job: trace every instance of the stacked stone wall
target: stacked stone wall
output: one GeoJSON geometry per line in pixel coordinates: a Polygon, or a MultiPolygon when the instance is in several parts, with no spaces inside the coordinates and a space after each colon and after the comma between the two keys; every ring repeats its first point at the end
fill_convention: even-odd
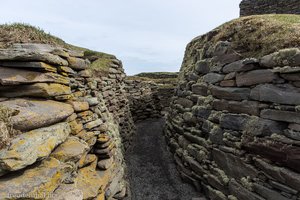
{"type": "Polygon", "coordinates": [[[275,200],[300,199],[300,162],[299,158],[300,142],[300,48],[283,49],[266,56],[254,58],[245,58],[232,49],[230,41],[220,41],[210,48],[194,49],[194,45],[202,38],[198,37],[188,45],[179,81],[179,85],[171,102],[171,109],[168,116],[165,132],[165,136],[183,179],[193,184],[211,199],[226,200],[275,200]],[[201,52],[201,56],[197,54],[191,52],[201,52]]]}
{"type": "MultiPolygon", "coordinates": [[[[126,80],[126,87],[128,95],[129,102],[130,104],[130,108],[134,121],[138,121],[143,120],[150,118],[158,118],[163,117],[168,110],[169,110],[170,102],[171,97],[174,95],[175,85],[168,82],[159,83],[155,82],[155,79],[151,80],[140,80],[136,76],[133,80],[132,76],[131,78],[126,80]]],[[[163,80],[165,77],[159,77],[163,80]]]]}
{"type": "Polygon", "coordinates": [[[243,0],[240,4],[240,15],[243,16],[253,15],[264,14],[300,14],[300,2],[297,0],[243,0]]]}
{"type": "Polygon", "coordinates": [[[157,93],[158,91],[158,87],[155,83],[150,81],[132,80],[126,80],[127,87],[128,97],[130,103],[130,107],[131,111],[134,121],[138,121],[143,120],[150,118],[157,118],[162,117],[162,113],[161,112],[163,108],[159,97],[157,93]]]}
{"type": "Polygon", "coordinates": [[[122,88],[122,82],[125,77],[120,60],[114,59],[109,77],[94,77],[89,69],[90,62],[83,58],[83,52],[69,50],[42,44],[16,44],[9,48],[0,50],[0,114],[9,109],[11,114],[9,121],[0,120],[1,136],[6,136],[7,142],[0,151],[0,199],[7,199],[107,199],[122,199],[126,193],[126,183],[124,179],[125,167],[122,149],[122,140],[120,134],[121,127],[125,129],[124,133],[129,134],[133,129],[132,124],[124,123],[125,118],[129,115],[125,92],[122,88]],[[11,126],[15,129],[16,135],[10,136],[11,126]]]}

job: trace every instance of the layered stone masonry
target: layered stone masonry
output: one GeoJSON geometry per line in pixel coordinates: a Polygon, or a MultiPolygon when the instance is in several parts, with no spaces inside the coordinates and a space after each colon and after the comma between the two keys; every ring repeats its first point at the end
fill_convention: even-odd
{"type": "MultiPolygon", "coordinates": [[[[199,56],[189,57],[193,62],[189,69],[181,72],[180,83],[172,100],[165,131],[166,138],[172,151],[179,170],[184,179],[194,184],[198,189],[203,191],[210,199],[250,200],[277,199],[300,199],[300,162],[299,158],[300,144],[300,48],[285,49],[259,58],[243,58],[231,48],[230,41],[221,41],[211,48],[210,56],[199,56]]],[[[194,51],[192,43],[187,49],[187,54],[194,51]]],[[[206,54],[207,49],[201,49],[196,51],[206,54]]]]}
{"type": "Polygon", "coordinates": [[[130,108],[130,104],[128,98],[128,92],[127,94],[125,79],[126,75],[123,68],[122,62],[116,59],[114,59],[108,70],[105,75],[101,76],[97,78],[98,84],[98,89],[101,93],[104,99],[106,105],[108,109],[113,115],[115,123],[119,124],[119,131],[122,137],[123,141],[123,145],[126,150],[130,146],[133,133],[135,132],[135,127],[132,115],[130,108]]]}
{"type": "Polygon", "coordinates": [[[127,89],[129,102],[130,102],[130,107],[131,111],[134,121],[139,121],[144,120],[150,118],[158,118],[162,117],[162,105],[159,97],[157,93],[158,91],[158,87],[155,83],[150,81],[132,80],[126,80],[127,89]]]}
{"type": "MultiPolygon", "coordinates": [[[[120,85],[124,76],[120,60],[113,60],[111,73],[116,74],[106,79],[104,77],[94,78],[88,69],[90,62],[82,57],[84,53],[55,47],[43,44],[16,44],[8,49],[0,49],[0,109],[9,109],[14,111],[10,121],[14,128],[20,131],[18,135],[14,136],[8,145],[0,150],[0,199],[99,199],[122,199],[126,194],[126,183],[124,179],[125,166],[123,157],[119,123],[126,118],[126,102],[120,103],[126,96],[120,85]],[[110,93],[107,97],[103,85],[108,85],[110,93]],[[117,103],[120,107],[114,108],[117,103]],[[112,84],[116,81],[120,84],[112,84]],[[115,96],[116,102],[112,102],[115,96]]],[[[0,121],[2,135],[8,128],[7,124],[0,121]]],[[[130,132],[133,127],[127,127],[125,132],[130,132]]]]}
{"type": "Polygon", "coordinates": [[[134,121],[139,121],[144,120],[150,118],[158,118],[163,117],[168,110],[169,110],[170,100],[174,93],[177,84],[177,80],[178,74],[176,73],[156,72],[158,73],[142,73],[131,77],[127,77],[126,82],[126,88],[130,105],[130,109],[134,119],[134,121]]]}
{"type": "Polygon", "coordinates": [[[240,16],[244,16],[262,14],[300,14],[300,2],[297,0],[243,0],[240,4],[240,16]]]}

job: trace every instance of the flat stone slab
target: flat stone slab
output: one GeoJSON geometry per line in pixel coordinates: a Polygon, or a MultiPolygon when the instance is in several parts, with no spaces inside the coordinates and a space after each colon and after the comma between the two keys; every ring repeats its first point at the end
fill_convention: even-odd
{"type": "Polygon", "coordinates": [[[251,92],[250,97],[255,100],[262,101],[271,102],[281,104],[295,105],[299,105],[300,103],[300,89],[292,86],[291,85],[287,85],[275,86],[270,84],[266,84],[264,85],[260,85],[251,90],[251,92]]]}
{"type": "Polygon", "coordinates": [[[58,83],[68,85],[70,82],[68,78],[55,73],[43,73],[39,72],[20,69],[3,67],[0,67],[0,84],[5,85],[18,85],[22,84],[41,83],[58,83]]]}
{"type": "Polygon", "coordinates": [[[300,113],[298,112],[283,111],[277,110],[266,109],[261,111],[261,117],[264,118],[279,121],[294,123],[296,123],[300,124],[300,113]]]}
{"type": "Polygon", "coordinates": [[[89,147],[87,143],[83,141],[76,137],[68,137],[66,141],[57,147],[54,152],[51,153],[51,157],[53,157],[57,159],[62,162],[70,162],[70,161],[75,163],[80,160],[80,159],[89,149],[89,147]]]}
{"type": "Polygon", "coordinates": [[[91,64],[86,60],[80,58],[70,57],[68,58],[67,59],[69,63],[69,67],[71,67],[73,69],[78,70],[82,70],[87,69],[89,64],[91,64]]]}
{"type": "Polygon", "coordinates": [[[71,94],[71,88],[68,86],[56,83],[33,83],[35,84],[28,85],[8,86],[1,86],[0,84],[0,97],[39,97],[46,98],[64,95],[68,95],[71,94]]]}
{"type": "Polygon", "coordinates": [[[50,100],[39,100],[17,99],[12,100],[0,102],[0,105],[7,107],[11,109],[16,110],[19,112],[17,115],[12,117],[12,121],[14,128],[22,131],[26,131],[47,126],[61,121],[65,119],[72,114],[74,111],[71,105],[63,103],[50,100]]]}
{"type": "Polygon", "coordinates": [[[279,51],[265,56],[260,59],[260,65],[269,68],[281,67],[288,66],[292,66],[290,67],[299,66],[300,64],[300,49],[296,48],[287,48],[289,49],[284,49],[279,51]]]}
{"type": "Polygon", "coordinates": [[[62,65],[67,66],[68,64],[68,62],[59,56],[50,53],[37,50],[31,50],[18,48],[12,49],[0,49],[0,60],[3,61],[40,61],[55,65],[62,65]]]}
{"type": "Polygon", "coordinates": [[[25,62],[17,61],[19,62],[9,61],[0,61],[0,66],[13,68],[17,68],[34,69],[40,71],[57,72],[57,68],[56,67],[43,62],[25,62]]]}
{"type": "Polygon", "coordinates": [[[75,184],[63,184],[59,186],[48,200],[82,200],[83,198],[83,192],[81,190],[77,189],[75,184]]]}
{"type": "Polygon", "coordinates": [[[258,84],[274,82],[273,81],[279,77],[270,70],[254,70],[246,73],[241,73],[237,74],[236,79],[237,86],[250,86],[258,84]]]}
{"type": "Polygon", "coordinates": [[[50,155],[54,148],[66,140],[71,131],[68,123],[64,122],[47,127],[34,130],[24,133],[20,135],[16,138],[12,140],[10,145],[6,148],[0,151],[0,174],[10,171],[15,171],[26,167],[34,163],[38,160],[40,160],[50,155]]]}
{"type": "Polygon", "coordinates": [[[45,195],[51,194],[59,185],[63,180],[66,173],[66,165],[61,163],[54,158],[50,158],[45,160],[40,164],[34,168],[26,170],[26,171],[14,174],[4,178],[0,179],[0,195],[1,199],[25,199],[21,197],[19,197],[21,193],[25,198],[34,200],[39,199],[46,199],[45,195]]]}
{"type": "Polygon", "coordinates": [[[225,87],[211,86],[210,88],[212,95],[216,97],[221,99],[234,100],[245,100],[249,99],[250,93],[250,89],[248,88],[241,88],[225,87]]]}

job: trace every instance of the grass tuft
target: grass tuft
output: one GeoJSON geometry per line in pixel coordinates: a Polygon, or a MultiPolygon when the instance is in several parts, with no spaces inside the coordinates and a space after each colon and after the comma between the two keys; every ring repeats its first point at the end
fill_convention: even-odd
{"type": "Polygon", "coordinates": [[[6,24],[0,25],[0,48],[6,48],[10,46],[14,43],[39,43],[50,44],[56,46],[64,47],[66,48],[70,48],[70,45],[69,45],[62,40],[57,37],[54,36],[49,33],[47,33],[43,30],[41,28],[32,26],[28,24],[22,23],[13,23],[11,24],[6,24]]]}

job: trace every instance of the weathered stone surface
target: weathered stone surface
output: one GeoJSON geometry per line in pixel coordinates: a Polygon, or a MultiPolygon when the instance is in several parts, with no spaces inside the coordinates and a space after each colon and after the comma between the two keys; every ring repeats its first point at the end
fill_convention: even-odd
{"type": "Polygon", "coordinates": [[[285,79],[291,81],[300,81],[300,73],[293,73],[291,74],[281,74],[280,76],[285,79]]]}
{"type": "Polygon", "coordinates": [[[25,131],[34,129],[47,126],[61,121],[71,115],[74,111],[71,106],[67,104],[49,100],[39,100],[17,99],[1,102],[0,104],[11,109],[18,111],[18,114],[12,117],[12,121],[14,128],[20,130],[25,131]]]}
{"type": "Polygon", "coordinates": [[[236,77],[236,80],[237,86],[241,87],[242,86],[248,86],[265,83],[269,83],[274,81],[274,80],[278,78],[279,77],[270,70],[255,70],[253,71],[252,71],[244,73],[238,73],[236,77]]]}
{"type": "Polygon", "coordinates": [[[257,138],[256,140],[252,142],[244,143],[243,144],[244,149],[253,154],[256,154],[275,162],[281,163],[282,165],[290,168],[299,173],[300,171],[300,147],[294,146],[285,145],[285,144],[265,139],[261,138],[257,138]]]}
{"type": "Polygon", "coordinates": [[[265,56],[260,59],[260,64],[265,67],[270,68],[288,66],[299,66],[300,64],[300,50],[297,48],[291,48],[289,49],[284,49],[274,53],[265,56]]]}
{"type": "Polygon", "coordinates": [[[91,199],[97,197],[100,191],[99,192],[100,189],[103,185],[103,181],[99,175],[94,168],[93,168],[91,164],[90,166],[83,168],[79,170],[78,175],[75,181],[76,185],[77,183],[77,188],[81,190],[83,193],[83,199],[91,199]]]}
{"type": "Polygon", "coordinates": [[[37,51],[33,50],[19,49],[4,49],[0,50],[0,60],[3,61],[40,61],[55,65],[68,65],[67,61],[56,55],[50,54],[52,53],[37,51]]]}
{"type": "Polygon", "coordinates": [[[97,97],[88,97],[90,98],[85,98],[85,101],[88,102],[89,106],[95,106],[99,104],[99,101],[97,97]]]}
{"type": "Polygon", "coordinates": [[[207,96],[208,87],[207,84],[203,83],[196,83],[198,84],[193,84],[192,87],[192,92],[197,95],[207,96]]]}
{"type": "Polygon", "coordinates": [[[107,170],[110,166],[111,167],[114,161],[114,159],[112,158],[107,158],[109,159],[105,159],[99,160],[97,165],[99,168],[99,169],[103,170],[107,170]]]}
{"type": "Polygon", "coordinates": [[[57,159],[62,162],[70,162],[70,161],[75,163],[79,161],[82,156],[89,150],[89,147],[87,143],[83,141],[76,137],[69,137],[65,142],[61,144],[56,148],[54,152],[51,153],[51,156],[57,159]]]}
{"type": "Polygon", "coordinates": [[[288,186],[296,190],[300,189],[299,188],[300,180],[300,175],[297,173],[285,168],[272,165],[273,164],[268,163],[261,159],[255,158],[254,159],[255,165],[263,171],[263,172],[272,177],[283,184],[288,186]]]}
{"type": "Polygon", "coordinates": [[[289,138],[299,141],[300,141],[300,131],[296,131],[288,129],[284,131],[284,135],[289,138]]]}
{"type": "Polygon", "coordinates": [[[191,108],[193,106],[193,102],[191,100],[184,98],[180,98],[175,101],[176,103],[181,105],[186,108],[191,108]]]}
{"type": "Polygon", "coordinates": [[[1,67],[0,68],[0,84],[5,85],[18,85],[22,84],[39,83],[59,83],[67,85],[70,83],[69,79],[58,74],[54,73],[44,73],[26,70],[20,69],[1,67]]]}
{"type": "Polygon", "coordinates": [[[25,199],[17,195],[23,194],[27,199],[45,199],[45,195],[51,194],[59,185],[64,179],[65,174],[67,170],[66,166],[54,158],[50,158],[45,160],[40,164],[34,168],[25,170],[24,172],[14,174],[14,176],[10,177],[6,177],[0,180],[0,193],[1,199],[25,199]]]}
{"type": "Polygon", "coordinates": [[[0,86],[0,95],[3,97],[25,97],[23,96],[30,97],[42,97],[46,98],[58,96],[63,95],[71,94],[71,92],[70,87],[64,85],[53,83],[36,83],[32,85],[8,86],[0,86]]]}
{"type": "Polygon", "coordinates": [[[223,80],[224,79],[224,75],[223,75],[216,73],[209,73],[207,74],[202,77],[204,81],[204,82],[211,83],[211,84],[219,82],[223,80]]]}
{"type": "Polygon", "coordinates": [[[32,69],[40,71],[55,72],[57,72],[57,68],[56,67],[43,62],[23,62],[17,61],[19,62],[7,61],[0,61],[0,66],[7,67],[15,68],[32,69]]]}
{"type": "Polygon", "coordinates": [[[101,125],[103,122],[101,119],[97,119],[97,120],[90,122],[84,125],[84,128],[88,129],[89,130],[90,130],[101,125]]]}
{"type": "Polygon", "coordinates": [[[248,88],[227,88],[215,86],[212,86],[210,87],[212,95],[216,97],[221,99],[236,100],[246,100],[249,98],[250,94],[250,89],[248,88]]]}
{"type": "Polygon", "coordinates": [[[288,128],[287,127],[286,123],[278,122],[272,120],[264,119],[257,117],[251,117],[244,127],[244,135],[253,136],[269,136],[273,134],[282,134],[284,129],[288,128]]]}
{"type": "Polygon", "coordinates": [[[236,85],[236,81],[234,80],[225,80],[220,82],[220,86],[225,87],[235,87],[236,85]]]}
{"type": "Polygon", "coordinates": [[[288,128],[295,131],[299,131],[300,133],[300,124],[289,124],[288,128]]]}
{"type": "Polygon", "coordinates": [[[11,142],[10,146],[0,151],[0,171],[15,171],[23,168],[34,163],[38,160],[40,160],[48,156],[52,151],[55,147],[64,142],[70,133],[70,126],[66,123],[60,123],[55,125],[43,128],[38,129],[22,134],[16,138],[11,142]]]}
{"type": "Polygon", "coordinates": [[[251,59],[240,60],[229,64],[224,66],[222,71],[225,73],[238,72],[249,71],[257,68],[257,66],[258,60],[257,60],[253,58],[249,58],[251,59]]]}
{"type": "Polygon", "coordinates": [[[229,183],[229,189],[230,193],[237,197],[240,200],[265,200],[265,199],[250,191],[245,188],[233,179],[231,179],[229,183]]]}
{"type": "Polygon", "coordinates": [[[197,62],[195,68],[196,71],[201,74],[206,74],[210,71],[209,64],[210,64],[209,61],[205,60],[200,60],[202,61],[197,62]]]}
{"type": "Polygon", "coordinates": [[[62,184],[57,188],[48,200],[83,200],[83,192],[81,190],[77,189],[75,184],[62,184]]]}
{"type": "Polygon", "coordinates": [[[251,115],[256,115],[257,117],[260,113],[259,104],[259,102],[253,101],[244,101],[240,102],[236,101],[216,100],[214,100],[212,105],[215,110],[221,110],[219,111],[228,110],[229,112],[238,113],[243,113],[251,115]]]}
{"type": "Polygon", "coordinates": [[[71,104],[75,112],[80,112],[85,111],[89,109],[89,105],[88,102],[71,101],[67,102],[67,103],[71,104]]]}
{"type": "Polygon", "coordinates": [[[300,103],[300,89],[294,87],[290,85],[284,85],[276,86],[268,84],[264,85],[260,85],[251,90],[251,94],[250,97],[255,100],[264,101],[282,104],[295,105],[299,105],[300,103]]]}
{"type": "Polygon", "coordinates": [[[279,121],[294,123],[300,123],[300,113],[298,112],[282,111],[278,110],[274,110],[266,109],[261,111],[261,116],[262,118],[274,120],[279,121]]]}
{"type": "Polygon", "coordinates": [[[214,148],[212,152],[212,155],[213,159],[222,170],[230,177],[236,178],[238,180],[242,178],[242,177],[246,177],[248,176],[252,178],[254,178],[258,175],[259,171],[254,168],[254,167],[250,165],[245,163],[242,159],[232,154],[223,152],[218,149],[214,148]]]}
{"type": "Polygon", "coordinates": [[[220,120],[220,125],[222,128],[234,130],[243,130],[245,127],[247,123],[250,118],[248,115],[243,115],[245,114],[240,115],[236,114],[222,114],[220,120]]]}
{"type": "Polygon", "coordinates": [[[267,199],[276,200],[287,200],[289,199],[283,196],[278,192],[274,190],[268,189],[270,188],[265,187],[262,185],[255,183],[254,182],[253,187],[255,192],[259,194],[263,197],[267,199]]]}
{"type": "Polygon", "coordinates": [[[83,70],[79,72],[78,71],[78,76],[80,76],[86,78],[92,77],[92,74],[90,70],[83,70]]]}
{"type": "Polygon", "coordinates": [[[67,59],[69,63],[69,67],[73,68],[71,69],[79,70],[83,70],[87,68],[89,64],[90,63],[86,60],[79,58],[74,57],[71,57],[67,58],[67,59]]]}

